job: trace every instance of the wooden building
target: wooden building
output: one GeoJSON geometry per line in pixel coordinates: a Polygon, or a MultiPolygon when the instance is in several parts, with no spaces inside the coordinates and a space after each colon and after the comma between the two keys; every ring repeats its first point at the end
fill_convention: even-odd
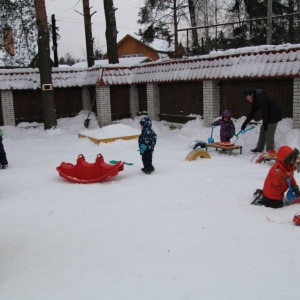
{"type": "MultiPolygon", "coordinates": [[[[279,103],[282,108],[284,117],[292,118],[294,128],[300,128],[300,44],[294,45],[262,46],[250,47],[217,52],[202,56],[176,60],[160,61],[129,66],[121,65],[110,65],[76,69],[72,68],[62,69],[54,67],[52,75],[58,117],[72,116],[82,110],[89,110],[91,103],[90,87],[95,87],[96,93],[96,105],[95,109],[99,125],[104,126],[110,124],[113,120],[135,116],[141,112],[147,112],[150,118],[157,120],[161,119],[176,122],[185,122],[200,115],[207,125],[222,114],[223,110],[229,109],[235,119],[247,115],[249,108],[249,104],[242,95],[242,91],[247,87],[262,88],[279,103]]],[[[37,69],[0,70],[1,111],[0,123],[7,125],[14,125],[21,121],[27,121],[41,120],[41,103],[39,74],[37,69]]],[[[259,114],[256,119],[260,118],[259,114]]]]}
{"type": "MultiPolygon", "coordinates": [[[[148,57],[154,61],[161,59],[167,59],[174,58],[175,48],[174,44],[172,43],[169,44],[167,41],[156,39],[150,44],[143,43],[139,37],[128,34],[117,43],[118,51],[118,58],[135,57],[148,57]]],[[[179,57],[182,57],[187,53],[181,44],[180,44],[178,49],[179,53],[179,57]]],[[[104,56],[105,60],[107,57],[106,53],[104,56]]]]}

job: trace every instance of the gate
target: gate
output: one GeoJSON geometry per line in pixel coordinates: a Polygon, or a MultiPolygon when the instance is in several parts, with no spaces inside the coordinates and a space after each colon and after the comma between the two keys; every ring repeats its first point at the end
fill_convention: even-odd
{"type": "MultiPolygon", "coordinates": [[[[15,120],[16,124],[23,122],[37,122],[42,123],[43,121],[42,98],[41,94],[41,90],[17,90],[13,92],[13,100],[14,104],[15,120]]],[[[72,117],[78,114],[82,109],[82,95],[81,88],[77,87],[75,88],[68,88],[54,89],[54,98],[56,110],[56,118],[68,117],[72,117]]]]}
{"type": "MultiPolygon", "coordinates": [[[[243,90],[248,87],[252,87],[256,89],[262,89],[278,103],[282,109],[283,117],[286,118],[286,117],[291,118],[293,117],[293,79],[268,79],[245,81],[246,80],[234,81],[220,81],[220,115],[222,115],[222,112],[226,109],[230,110],[234,118],[239,118],[243,116],[247,116],[251,108],[251,104],[246,100],[243,94],[243,90]]],[[[262,119],[262,115],[260,111],[258,111],[254,118],[257,121],[262,119]]]]}
{"type": "Polygon", "coordinates": [[[13,92],[13,99],[15,116],[15,120],[16,124],[23,122],[39,122],[39,123],[43,122],[42,102],[41,97],[41,90],[17,90],[13,92]]]}
{"type": "Polygon", "coordinates": [[[111,102],[111,108],[112,120],[117,120],[125,118],[130,118],[131,114],[130,111],[130,86],[128,85],[124,85],[122,86],[111,86],[110,88],[111,102]]]}
{"type": "Polygon", "coordinates": [[[60,88],[54,89],[54,97],[56,110],[56,114],[57,118],[70,117],[76,116],[83,108],[82,99],[82,89],[79,87],[73,87],[71,88],[60,88]]]}
{"type": "Polygon", "coordinates": [[[160,118],[167,121],[184,123],[191,119],[190,114],[203,115],[203,84],[202,80],[197,82],[181,82],[165,83],[159,84],[160,106],[160,118]]]}
{"type": "Polygon", "coordinates": [[[147,104],[147,88],[146,84],[142,84],[137,86],[138,90],[139,107],[139,111],[140,113],[145,112],[147,112],[148,109],[147,104]]]}

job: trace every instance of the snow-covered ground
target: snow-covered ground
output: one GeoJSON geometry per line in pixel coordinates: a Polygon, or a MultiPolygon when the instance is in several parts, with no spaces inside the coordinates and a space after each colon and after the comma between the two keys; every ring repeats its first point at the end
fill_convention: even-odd
{"type": "MultiPolygon", "coordinates": [[[[237,150],[232,156],[209,148],[212,158],[185,162],[185,158],[191,149],[189,145],[195,140],[207,141],[212,130],[203,126],[202,119],[188,122],[180,129],[170,130],[165,122],[153,122],[153,128],[159,137],[153,160],[156,171],[149,176],[141,172],[142,162],[138,151],[137,140],[120,140],[112,143],[96,145],[87,138],[78,138],[78,133],[87,131],[83,124],[87,114],[83,112],[76,117],[58,120],[58,129],[45,131],[42,125],[31,129],[26,123],[16,127],[2,126],[5,135],[4,144],[9,163],[8,169],[1,170],[0,205],[0,300],[156,300],[268,300],[297,299],[299,295],[299,270],[300,228],[292,222],[293,215],[300,210],[300,205],[274,209],[250,205],[255,189],[260,188],[272,163],[254,164],[250,150],[255,147],[259,131],[259,126],[241,136],[236,143],[244,146],[242,156],[237,150]],[[94,162],[98,152],[104,156],[105,161],[118,160],[134,163],[116,176],[104,182],[93,184],[76,184],[59,177],[56,167],[63,161],[75,164],[78,155],[83,154],[88,162],[94,162]]],[[[300,147],[300,131],[292,128],[292,119],[285,119],[279,123],[276,135],[277,147],[287,144],[293,147],[300,147]]],[[[108,127],[112,136],[120,136],[118,129],[122,125],[122,135],[126,135],[126,126],[130,136],[135,130],[140,131],[139,119],[127,119],[108,127]]],[[[95,133],[97,126],[95,116],[91,116],[89,130],[95,133]]],[[[246,118],[235,120],[237,132],[246,118]]],[[[219,127],[214,130],[214,140],[219,140],[219,127]]],[[[300,183],[300,173],[295,173],[296,180],[300,183]]]]}

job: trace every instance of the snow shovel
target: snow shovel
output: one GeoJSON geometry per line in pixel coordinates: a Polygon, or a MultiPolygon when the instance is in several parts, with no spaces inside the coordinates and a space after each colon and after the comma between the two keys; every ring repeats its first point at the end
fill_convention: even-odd
{"type": "Polygon", "coordinates": [[[212,136],[213,135],[213,131],[216,126],[212,126],[211,136],[208,138],[208,143],[210,144],[214,143],[214,140],[212,136]]]}
{"type": "MultiPolygon", "coordinates": [[[[116,164],[120,161],[112,160],[108,162],[111,164],[116,164]]],[[[128,163],[124,162],[125,165],[129,165],[130,166],[135,165],[132,163],[128,163]]]]}
{"type": "Polygon", "coordinates": [[[250,125],[247,129],[243,130],[239,130],[241,131],[237,134],[234,134],[234,135],[236,138],[234,142],[234,143],[239,139],[239,135],[244,133],[255,128],[255,127],[253,124],[251,127],[250,125]]]}
{"type": "Polygon", "coordinates": [[[89,127],[89,123],[90,121],[89,116],[90,114],[95,101],[96,97],[97,94],[95,94],[92,104],[90,108],[90,110],[88,114],[87,118],[84,122],[84,125],[87,129],[89,127]]]}
{"type": "Polygon", "coordinates": [[[294,192],[294,191],[290,184],[290,178],[287,178],[288,186],[288,191],[286,195],[286,197],[289,203],[290,202],[295,198],[298,197],[294,192]]]}

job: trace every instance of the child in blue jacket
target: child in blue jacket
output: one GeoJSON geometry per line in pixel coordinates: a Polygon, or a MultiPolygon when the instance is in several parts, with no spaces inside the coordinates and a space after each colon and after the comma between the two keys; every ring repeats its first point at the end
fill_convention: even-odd
{"type": "Polygon", "coordinates": [[[221,142],[230,142],[230,140],[235,133],[235,126],[232,120],[231,119],[231,114],[229,110],[225,110],[223,113],[222,118],[215,121],[210,125],[213,126],[219,126],[220,124],[220,138],[221,142]]]}
{"type": "Polygon", "coordinates": [[[139,137],[138,141],[140,154],[142,155],[143,168],[141,170],[146,174],[151,174],[155,170],[152,164],[152,158],[157,139],[157,135],[156,134],[152,129],[152,124],[151,120],[147,117],[145,117],[140,120],[141,129],[142,131],[140,136],[139,137]]]}

